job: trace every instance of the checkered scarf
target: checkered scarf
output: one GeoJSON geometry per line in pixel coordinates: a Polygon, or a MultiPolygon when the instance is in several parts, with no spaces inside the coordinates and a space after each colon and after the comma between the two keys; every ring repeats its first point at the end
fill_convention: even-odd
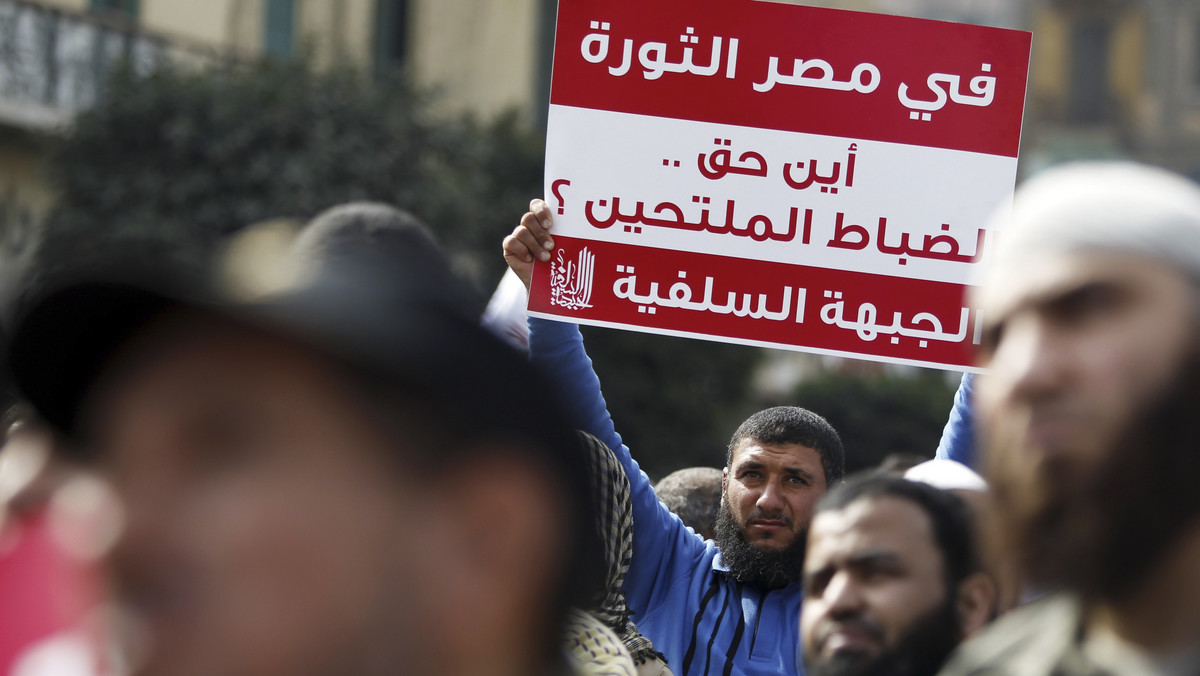
{"type": "Polygon", "coordinates": [[[604,545],[606,561],[606,588],[587,611],[614,631],[628,649],[635,663],[639,665],[662,655],[655,650],[650,640],[640,634],[630,617],[623,591],[623,585],[632,555],[633,520],[629,479],[612,450],[593,436],[580,431],[589,464],[596,507],[598,532],[604,545]]]}
{"type": "Polygon", "coordinates": [[[619,638],[602,622],[592,615],[576,609],[571,609],[563,635],[564,646],[569,661],[575,673],[581,676],[636,676],[634,665],[627,650],[619,638]]]}

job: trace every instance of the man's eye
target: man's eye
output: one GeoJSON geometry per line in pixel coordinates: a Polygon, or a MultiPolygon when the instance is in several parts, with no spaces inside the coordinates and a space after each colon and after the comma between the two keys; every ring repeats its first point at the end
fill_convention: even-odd
{"type": "Polygon", "coordinates": [[[1108,285],[1093,285],[1079,289],[1056,300],[1049,308],[1051,315],[1060,322],[1071,324],[1081,323],[1102,316],[1119,308],[1125,296],[1121,289],[1108,285]]]}
{"type": "Polygon", "coordinates": [[[861,568],[857,571],[859,578],[865,582],[876,582],[895,577],[900,574],[900,570],[890,565],[869,565],[861,568]]]}
{"type": "Polygon", "coordinates": [[[805,585],[805,595],[812,597],[819,597],[828,583],[829,577],[825,575],[817,575],[807,579],[805,585]]]}
{"type": "Polygon", "coordinates": [[[987,325],[981,335],[981,342],[978,348],[978,357],[985,361],[995,353],[1003,337],[1005,326],[1002,324],[987,325]]]}

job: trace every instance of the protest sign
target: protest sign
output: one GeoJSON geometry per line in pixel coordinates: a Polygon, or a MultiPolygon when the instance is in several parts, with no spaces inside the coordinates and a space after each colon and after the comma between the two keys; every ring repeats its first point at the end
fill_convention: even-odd
{"type": "Polygon", "coordinates": [[[575,0],[560,3],[547,137],[546,198],[555,212],[556,251],[549,264],[536,265],[529,308],[532,315],[581,323],[946,368],[964,368],[980,335],[980,314],[964,302],[964,289],[975,267],[986,264],[997,234],[986,228],[990,214],[1010,204],[1014,187],[1031,35],[1020,31],[749,0],[575,0]]]}

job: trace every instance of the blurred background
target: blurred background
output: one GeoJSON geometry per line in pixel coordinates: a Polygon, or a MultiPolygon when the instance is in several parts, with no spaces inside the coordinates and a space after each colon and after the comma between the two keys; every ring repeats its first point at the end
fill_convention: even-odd
{"type": "MultiPolygon", "coordinates": [[[[0,0],[0,295],[5,302],[88,261],[150,255],[198,266],[238,230],[265,221],[303,221],[331,204],[358,199],[384,200],[410,210],[427,221],[483,295],[489,293],[504,271],[499,242],[541,190],[542,153],[556,4],[554,0],[0,0]]],[[[1034,37],[1020,174],[1070,159],[1127,157],[1154,163],[1200,178],[1200,3],[1193,0],[849,0],[800,3],[1032,30],[1034,37]]],[[[950,405],[958,374],[590,328],[586,337],[619,429],[653,478],[687,465],[721,466],[728,435],[746,415],[769,404],[796,403],[825,414],[845,438],[849,470],[870,466],[892,453],[932,456],[950,405]]]]}

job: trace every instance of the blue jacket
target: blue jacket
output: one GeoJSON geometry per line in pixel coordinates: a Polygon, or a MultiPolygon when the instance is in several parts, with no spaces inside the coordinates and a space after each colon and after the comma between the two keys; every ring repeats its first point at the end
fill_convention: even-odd
{"type": "Polygon", "coordinates": [[[779,590],[765,591],[739,583],[730,576],[714,543],[699,537],[658,501],[648,477],[642,472],[614,427],[577,325],[530,318],[530,358],[556,380],[583,429],[611,446],[630,479],[634,526],[632,562],[623,588],[637,626],[665,656],[675,675],[700,675],[803,674],[799,645],[799,618],[802,595],[799,581],[779,590]]]}
{"type": "Polygon", "coordinates": [[[935,455],[936,458],[954,460],[974,469],[978,469],[974,423],[971,400],[973,388],[974,374],[966,373],[963,377],[955,396],[952,409],[935,455]]]}

